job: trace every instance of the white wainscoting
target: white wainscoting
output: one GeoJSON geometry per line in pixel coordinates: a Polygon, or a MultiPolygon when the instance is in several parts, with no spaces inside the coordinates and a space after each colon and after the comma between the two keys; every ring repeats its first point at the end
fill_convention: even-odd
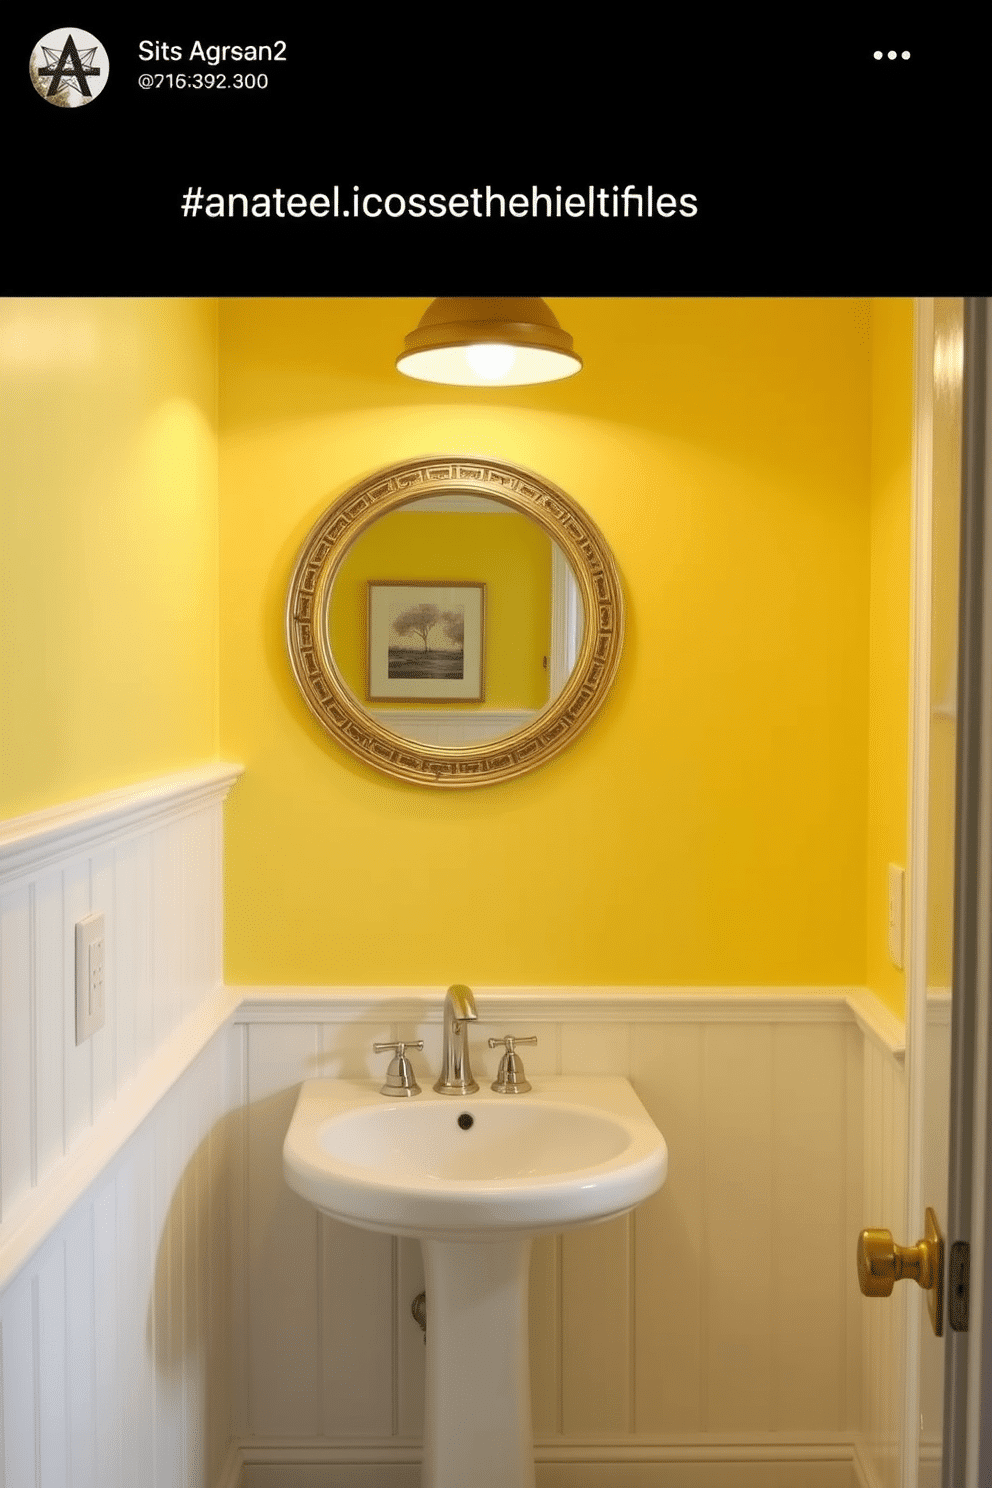
{"type": "Polygon", "coordinates": [[[226,1029],[208,1045],[0,1295],[0,1360],[3,1394],[0,1483],[15,1488],[214,1488],[222,1479],[231,1450],[231,1319],[230,1232],[232,1157],[239,1148],[226,1029]]]}
{"type": "MultiPolygon", "coordinates": [[[[300,1081],[315,1074],[368,1076],[381,1070],[373,1039],[424,1038],[418,1070],[438,1068],[441,989],[227,989],[220,985],[222,799],[237,771],[217,767],[0,830],[0,1488],[361,1488],[414,1488],[419,1470],[424,1347],[409,1304],[423,1284],[418,1247],[324,1221],[283,1184],[280,1150],[300,1081]],[[72,925],[93,907],[108,914],[107,1027],[77,1050],[73,1025],[72,925]]],[[[665,1189],[633,1216],[536,1245],[532,1276],[532,1380],[539,1488],[887,1488],[894,1483],[901,1386],[873,1365],[892,1351],[898,1311],[866,1303],[857,1291],[853,1240],[867,1221],[899,1228],[906,1154],[901,1029],[859,990],[476,988],[481,1017],[471,1048],[478,1072],[496,1073],[489,1033],[537,1033],[526,1063],[532,1078],[558,1071],[627,1074],[668,1139],[672,1161],[665,1189]]]]}
{"type": "Polygon", "coordinates": [[[231,1129],[243,1105],[230,1062],[230,995],[222,987],[222,800],[239,770],[215,765],[0,825],[0,1484],[5,1488],[215,1488],[230,1452],[230,1184],[242,1142],[231,1129]],[[92,909],[106,915],[106,1023],[79,1048],[75,1044],[74,923],[92,909]]]}
{"type": "Polygon", "coordinates": [[[231,1001],[222,986],[222,802],[240,768],[216,765],[0,824],[0,1285],[106,1161],[176,1079],[205,1038],[225,1020],[231,1001]],[[94,910],[106,917],[105,1026],[79,1047],[75,1040],[74,923],[94,910]]]}

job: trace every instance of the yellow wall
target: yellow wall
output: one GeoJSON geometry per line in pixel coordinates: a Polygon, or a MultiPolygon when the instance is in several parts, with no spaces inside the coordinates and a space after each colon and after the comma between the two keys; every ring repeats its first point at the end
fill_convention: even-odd
{"type": "Polygon", "coordinates": [[[907,852],[909,692],[909,623],[913,392],[913,309],[911,300],[873,300],[871,307],[871,465],[869,696],[869,769],[866,890],[867,984],[900,1018],[905,1012],[905,974],[890,961],[888,945],[888,864],[906,866],[907,852]]]}
{"type": "MultiPolygon", "coordinates": [[[[547,659],[550,647],[551,582],[551,540],[544,530],[518,513],[444,512],[409,512],[400,510],[373,524],[351,545],[336,576],[330,611],[331,648],[343,678],[359,700],[367,698],[367,585],[370,580],[471,582],[485,584],[484,657],[484,701],[456,703],[459,709],[497,708],[538,709],[548,701],[547,659]]],[[[386,707],[422,706],[389,702],[386,707]]]]}
{"type": "MultiPolygon", "coordinates": [[[[864,301],[551,300],[585,360],[585,371],[565,384],[486,393],[411,383],[393,372],[392,358],[425,306],[423,300],[227,301],[220,306],[220,684],[222,753],[248,767],[227,808],[227,980],[236,983],[487,983],[856,984],[866,979],[866,834],[869,755],[869,574],[887,469],[880,437],[871,445],[872,371],[880,406],[880,358],[870,365],[864,301]],[[284,643],[284,600],[297,549],[319,512],[367,472],[407,456],[446,451],[483,453],[529,466],[564,488],[588,510],[610,540],[628,596],[628,640],[615,690],[591,729],[558,762],[519,781],[475,792],[435,794],[379,776],[336,748],[310,716],[292,680],[284,643]]],[[[880,689],[879,626],[874,627],[873,696],[880,689]]]]}
{"type": "Polygon", "coordinates": [[[0,517],[0,816],[11,816],[184,767],[217,756],[217,619],[216,306],[197,301],[0,300],[0,399],[2,482],[0,517]]]}

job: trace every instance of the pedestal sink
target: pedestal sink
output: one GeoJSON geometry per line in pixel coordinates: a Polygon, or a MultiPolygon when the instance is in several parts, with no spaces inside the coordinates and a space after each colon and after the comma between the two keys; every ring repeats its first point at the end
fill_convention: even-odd
{"type": "Polygon", "coordinates": [[[376,1082],[317,1080],[304,1083],[284,1145],[284,1173],[289,1186],[324,1213],[356,1226],[420,1239],[423,1250],[428,1312],[423,1488],[532,1488],[534,1478],[528,1374],[527,1281],[531,1240],[535,1236],[607,1219],[629,1211],[663,1185],[667,1170],[667,1144],[624,1078],[544,1077],[526,1094],[509,1096],[486,1090],[467,1096],[425,1095],[398,1102],[383,1097],[376,1082]]]}

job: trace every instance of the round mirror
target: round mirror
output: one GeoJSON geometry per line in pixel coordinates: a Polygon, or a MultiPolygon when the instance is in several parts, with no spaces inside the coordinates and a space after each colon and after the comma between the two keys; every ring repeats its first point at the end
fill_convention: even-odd
{"type": "Polygon", "coordinates": [[[375,473],[349,491],[321,516],[305,541],[292,576],[287,605],[287,641],[294,674],[313,715],[343,748],[393,777],[434,786],[467,787],[512,778],[547,761],[573,740],[600,708],[620,660],[624,610],[618,575],[608,547],[592,520],[556,486],[523,469],[503,462],[446,456],[410,460],[375,473]]]}

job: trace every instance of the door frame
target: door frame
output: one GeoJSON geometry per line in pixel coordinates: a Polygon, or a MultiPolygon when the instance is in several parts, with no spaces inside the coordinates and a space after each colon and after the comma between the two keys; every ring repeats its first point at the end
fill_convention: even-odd
{"type": "Polygon", "coordinates": [[[988,298],[965,298],[956,806],[948,1240],[967,1239],[971,1248],[970,1328],[967,1333],[949,1331],[946,1343],[942,1480],[943,1488],[976,1487],[992,1474],[992,1414],[983,1419],[981,1404],[992,1388],[992,1228],[986,1220],[986,1195],[992,1191],[992,1146],[989,1142],[992,975],[992,542],[986,521],[992,476],[989,443],[992,421],[988,298]]]}
{"type": "MultiPolygon", "coordinates": [[[[992,536],[985,515],[992,511],[992,328],[987,297],[964,298],[962,489],[960,535],[954,900],[948,1182],[946,1241],[967,1240],[971,1257],[970,1328],[966,1333],[945,1329],[942,1488],[975,1488],[992,1480],[992,1411],[982,1412],[982,1401],[992,1400],[992,1225],[986,1212],[986,1195],[992,1193],[992,884],[992,536]]],[[[911,1241],[919,1226],[927,1196],[922,1192],[927,994],[926,948],[932,549],[933,298],[915,301],[908,867],[906,999],[907,1073],[907,1140],[906,1235],[911,1241]]],[[[909,1287],[904,1298],[904,1371],[901,1481],[904,1488],[917,1488],[920,1439],[920,1356],[923,1322],[919,1296],[909,1287]]]]}
{"type": "MultiPolygon", "coordinates": [[[[912,1243],[924,1212],[923,1178],[927,996],[927,930],[929,777],[933,485],[933,371],[934,297],[917,297],[914,303],[914,401],[913,420],[910,615],[910,665],[907,856],[905,1002],[907,1101],[907,1162],[906,1207],[903,1223],[907,1243],[912,1243]]],[[[915,1288],[901,1288],[903,1310],[903,1415],[901,1437],[901,1488],[917,1488],[920,1440],[920,1371],[918,1365],[922,1340],[922,1310],[915,1288]]]]}

